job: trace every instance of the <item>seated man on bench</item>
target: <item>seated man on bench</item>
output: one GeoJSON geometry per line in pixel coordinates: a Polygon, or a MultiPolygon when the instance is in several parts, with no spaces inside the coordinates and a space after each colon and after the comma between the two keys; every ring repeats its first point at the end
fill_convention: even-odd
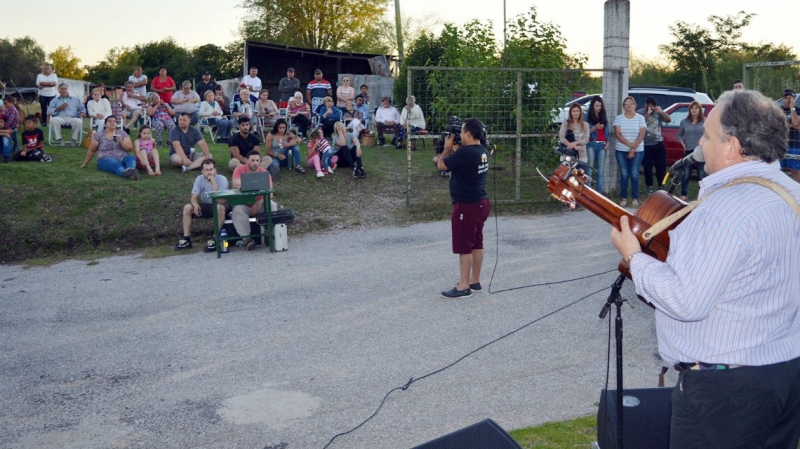
{"type": "MultiPolygon", "coordinates": [[[[233,207],[231,218],[233,224],[237,232],[241,236],[251,235],[250,217],[254,217],[263,210],[264,197],[258,197],[258,199],[254,204],[246,205],[237,205],[233,207]]],[[[243,173],[267,172],[261,165],[261,156],[258,150],[251,150],[247,155],[247,163],[239,166],[233,171],[232,180],[232,188],[237,189],[241,188],[241,178],[243,173]]],[[[245,238],[242,242],[249,252],[255,247],[255,241],[250,238],[245,238]]],[[[270,200],[271,211],[277,210],[277,205],[274,201],[270,200]]],[[[272,179],[270,175],[270,188],[272,188],[272,179]]]]}
{"type": "MultiPolygon", "coordinates": [[[[183,209],[183,236],[175,246],[175,251],[192,248],[190,229],[193,217],[204,218],[213,218],[212,199],[208,196],[209,192],[228,190],[228,181],[224,176],[216,173],[216,162],[212,159],[204,159],[202,163],[202,174],[195,179],[192,189],[190,203],[185,205],[183,209]]],[[[219,219],[224,222],[226,215],[226,205],[218,202],[217,206],[219,219]]],[[[213,236],[208,240],[205,252],[216,252],[215,240],[213,236]]]]}

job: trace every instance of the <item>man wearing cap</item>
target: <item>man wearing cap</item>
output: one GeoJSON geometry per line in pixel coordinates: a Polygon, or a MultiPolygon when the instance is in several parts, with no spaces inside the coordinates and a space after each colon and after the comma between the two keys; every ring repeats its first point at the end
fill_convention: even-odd
{"type": "Polygon", "coordinates": [[[377,110],[374,118],[378,135],[378,146],[382,146],[386,144],[384,136],[384,132],[388,132],[393,134],[392,147],[398,143],[396,141],[400,119],[397,109],[391,105],[391,100],[388,96],[381,99],[381,105],[377,110]]]}
{"type": "MultiPolygon", "coordinates": [[[[788,149],[787,154],[795,155],[800,158],[800,116],[798,116],[800,109],[796,104],[796,95],[794,91],[790,89],[786,89],[783,94],[781,108],[787,121],[789,127],[788,144],[788,149]]],[[[784,159],[781,164],[784,168],[788,168],[792,177],[795,181],[800,182],[800,159],[784,159]]]]}
{"type": "Polygon", "coordinates": [[[660,190],[664,178],[666,174],[666,148],[663,142],[662,127],[663,122],[671,122],[671,116],[662,110],[657,101],[654,97],[648,97],[645,102],[645,107],[636,112],[644,117],[646,125],[646,132],[644,140],[644,155],[642,163],[644,169],[645,179],[648,195],[653,192],[653,177],[652,173],[654,165],[656,172],[656,184],[660,190]]]}
{"type": "Polygon", "coordinates": [[[281,79],[279,83],[280,101],[287,103],[292,98],[293,94],[301,89],[299,79],[295,78],[295,72],[294,68],[287,68],[287,76],[281,79]]]}
{"type": "Polygon", "coordinates": [[[323,79],[323,74],[320,69],[316,69],[314,73],[314,79],[307,86],[306,96],[308,102],[311,106],[311,111],[316,111],[319,105],[323,104],[323,101],[326,96],[332,97],[332,92],[330,83],[327,80],[323,79]]]}
{"type": "Polygon", "coordinates": [[[211,80],[210,72],[206,70],[202,72],[202,81],[198,83],[196,87],[196,91],[198,95],[201,100],[205,98],[205,92],[210,91],[215,92],[217,85],[215,81],[211,80]]]}

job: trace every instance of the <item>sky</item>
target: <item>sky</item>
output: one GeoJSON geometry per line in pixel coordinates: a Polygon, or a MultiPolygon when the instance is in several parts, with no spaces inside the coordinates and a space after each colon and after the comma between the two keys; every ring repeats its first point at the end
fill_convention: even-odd
{"type": "MultiPolygon", "coordinates": [[[[13,2],[3,7],[5,20],[0,36],[12,39],[30,34],[47,53],[67,44],[84,65],[93,65],[102,60],[109,49],[160,40],[172,36],[180,46],[194,47],[210,43],[222,46],[236,39],[239,23],[247,12],[239,6],[242,0],[136,0],[136,7],[120,4],[111,9],[103,9],[105,4],[96,0],[72,0],[58,3],[54,0],[29,0],[13,2]],[[33,11],[49,11],[58,17],[46,20],[33,11]],[[32,22],[14,18],[32,18],[32,22]]],[[[661,58],[657,45],[672,42],[668,27],[679,20],[708,27],[707,17],[711,15],[727,16],[743,10],[757,15],[745,30],[743,40],[750,43],[766,42],[790,45],[800,57],[796,25],[800,19],[800,0],[673,0],[666,2],[631,0],[630,49],[635,56],[648,59],[661,58]]],[[[531,5],[537,6],[538,20],[558,26],[567,43],[567,52],[588,55],[587,68],[602,68],[604,0],[538,0],[533,2],[505,0],[506,17],[510,19],[529,10],[531,5]]],[[[462,24],[474,19],[493,21],[497,43],[502,43],[504,1],[500,0],[399,0],[402,16],[417,17],[433,16],[444,22],[462,24]]],[[[394,19],[394,2],[389,7],[389,18],[394,19]]],[[[440,29],[431,29],[437,34],[440,29]]]]}

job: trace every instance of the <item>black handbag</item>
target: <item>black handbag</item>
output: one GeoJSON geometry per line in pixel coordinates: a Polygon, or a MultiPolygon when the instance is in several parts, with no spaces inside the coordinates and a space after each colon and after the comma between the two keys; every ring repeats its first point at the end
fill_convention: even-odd
{"type": "MultiPolygon", "coordinates": [[[[272,221],[273,225],[280,224],[288,224],[293,222],[295,218],[294,212],[290,209],[280,209],[272,212],[272,221]]],[[[260,213],[256,215],[256,219],[257,223],[261,226],[268,226],[268,218],[267,213],[260,213]]]]}

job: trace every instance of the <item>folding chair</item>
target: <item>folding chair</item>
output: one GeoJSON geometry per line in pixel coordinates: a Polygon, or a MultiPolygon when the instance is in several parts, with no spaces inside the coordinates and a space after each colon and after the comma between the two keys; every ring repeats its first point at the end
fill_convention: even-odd
{"type": "MultiPolygon", "coordinates": [[[[48,114],[48,145],[53,146],[57,143],[54,141],[55,134],[55,126],[52,122],[52,116],[48,114]]],[[[78,146],[82,143],[84,137],[83,122],[81,118],[81,122],[78,140],[78,146]]],[[[61,124],[62,136],[62,141],[68,141],[72,139],[64,139],[63,130],[65,129],[72,130],[72,124],[61,124]]]]}

